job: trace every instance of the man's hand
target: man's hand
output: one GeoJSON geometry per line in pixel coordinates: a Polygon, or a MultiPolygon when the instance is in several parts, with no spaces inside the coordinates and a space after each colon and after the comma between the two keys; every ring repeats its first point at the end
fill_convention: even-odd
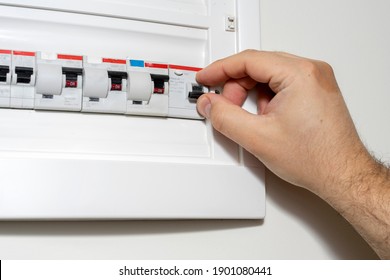
{"type": "Polygon", "coordinates": [[[349,220],[381,257],[390,258],[390,181],[388,169],[377,163],[369,154],[360,140],[337,84],[331,67],[324,62],[297,57],[289,54],[249,50],[215,62],[197,73],[197,82],[210,86],[224,85],[223,94],[217,95],[212,93],[203,95],[199,98],[197,106],[199,112],[211,121],[214,128],[233,140],[253,154],[277,175],[293,184],[303,187],[315,193],[324,199],[349,220]],[[252,114],[241,108],[249,89],[257,89],[258,114],[252,114]],[[385,202],[382,208],[377,206],[378,198],[385,202]]]}

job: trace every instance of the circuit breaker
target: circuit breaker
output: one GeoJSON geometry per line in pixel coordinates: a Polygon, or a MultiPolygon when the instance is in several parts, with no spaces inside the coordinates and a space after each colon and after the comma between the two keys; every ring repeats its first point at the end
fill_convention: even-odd
{"type": "Polygon", "coordinates": [[[111,113],[124,114],[126,111],[127,81],[126,59],[100,58],[84,57],[83,83],[83,98],[82,111],[85,112],[111,113]]]}
{"type": "Polygon", "coordinates": [[[203,117],[197,112],[196,107],[196,103],[198,98],[203,94],[209,91],[208,88],[196,82],[196,73],[202,69],[194,67],[177,65],[169,65],[170,88],[169,103],[169,116],[182,118],[199,119],[203,119],[203,117]]]}
{"type": "Polygon", "coordinates": [[[82,67],[83,57],[78,55],[70,55],[42,52],[37,52],[36,56],[37,62],[37,75],[35,91],[34,109],[55,110],[81,111],[82,101],[82,67]]]}
{"type": "Polygon", "coordinates": [[[12,51],[12,78],[10,100],[10,107],[14,108],[33,109],[34,107],[35,84],[36,72],[36,65],[35,52],[25,51],[12,51]]]}
{"type": "Polygon", "coordinates": [[[0,50],[0,107],[3,107],[8,108],[10,105],[10,97],[11,87],[10,89],[11,81],[11,50],[0,50]]]}
{"type": "Polygon", "coordinates": [[[164,63],[148,62],[141,60],[137,60],[129,59],[128,61],[127,68],[129,79],[126,114],[135,115],[168,116],[169,77],[168,64],[164,63]]]}

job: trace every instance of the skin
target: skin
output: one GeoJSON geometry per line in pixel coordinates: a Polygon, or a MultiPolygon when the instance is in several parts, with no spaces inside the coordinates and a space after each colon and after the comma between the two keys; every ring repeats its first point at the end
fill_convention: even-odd
{"type": "Polygon", "coordinates": [[[249,50],[217,61],[197,73],[197,82],[210,86],[223,85],[223,93],[219,95],[211,93],[202,95],[197,102],[197,110],[210,121],[214,128],[237,143],[257,157],[269,169],[284,180],[313,192],[327,202],[350,222],[382,259],[390,259],[390,172],[388,168],[374,159],[362,144],[334,76],[332,68],[324,62],[299,57],[286,53],[281,53],[249,50]],[[258,114],[250,113],[241,108],[250,90],[254,88],[257,92],[258,114]]]}

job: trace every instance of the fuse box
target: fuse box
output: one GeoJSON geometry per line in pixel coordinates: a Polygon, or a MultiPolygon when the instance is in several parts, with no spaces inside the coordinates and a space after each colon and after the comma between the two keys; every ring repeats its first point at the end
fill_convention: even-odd
{"type": "MultiPolygon", "coordinates": [[[[6,36],[2,38],[2,49],[35,52],[35,69],[26,64],[13,68],[13,51],[0,51],[0,168],[0,220],[60,219],[261,219],[265,214],[264,168],[259,162],[249,157],[242,148],[213,129],[209,121],[202,118],[196,110],[196,100],[204,93],[216,91],[198,83],[195,78],[198,71],[213,61],[247,48],[258,48],[259,32],[253,32],[253,22],[259,21],[254,12],[247,18],[248,12],[259,9],[252,1],[231,0],[183,1],[112,1],[104,0],[95,5],[73,0],[44,1],[36,0],[17,0],[0,6],[1,29],[6,31],[6,36]],[[11,92],[14,86],[34,89],[34,109],[10,108],[11,92]],[[234,16],[236,24],[234,30],[225,30],[226,16],[234,16]],[[113,58],[110,62],[103,58],[113,58]]],[[[251,112],[257,112],[247,101],[243,107],[251,112]]]]}

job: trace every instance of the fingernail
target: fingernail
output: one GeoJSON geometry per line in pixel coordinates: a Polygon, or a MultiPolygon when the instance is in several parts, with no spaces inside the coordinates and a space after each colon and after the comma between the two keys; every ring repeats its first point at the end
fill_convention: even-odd
{"type": "Polygon", "coordinates": [[[196,81],[199,82],[198,80],[199,78],[202,74],[198,74],[204,70],[201,70],[197,72],[196,75],[196,81]]]}
{"type": "Polygon", "coordinates": [[[211,105],[209,98],[205,97],[201,97],[198,101],[197,106],[198,112],[203,116],[206,118],[209,118],[210,115],[211,105]]]}
{"type": "Polygon", "coordinates": [[[204,117],[209,118],[210,114],[211,106],[211,104],[208,100],[204,108],[204,113],[205,113],[204,117]]]}

